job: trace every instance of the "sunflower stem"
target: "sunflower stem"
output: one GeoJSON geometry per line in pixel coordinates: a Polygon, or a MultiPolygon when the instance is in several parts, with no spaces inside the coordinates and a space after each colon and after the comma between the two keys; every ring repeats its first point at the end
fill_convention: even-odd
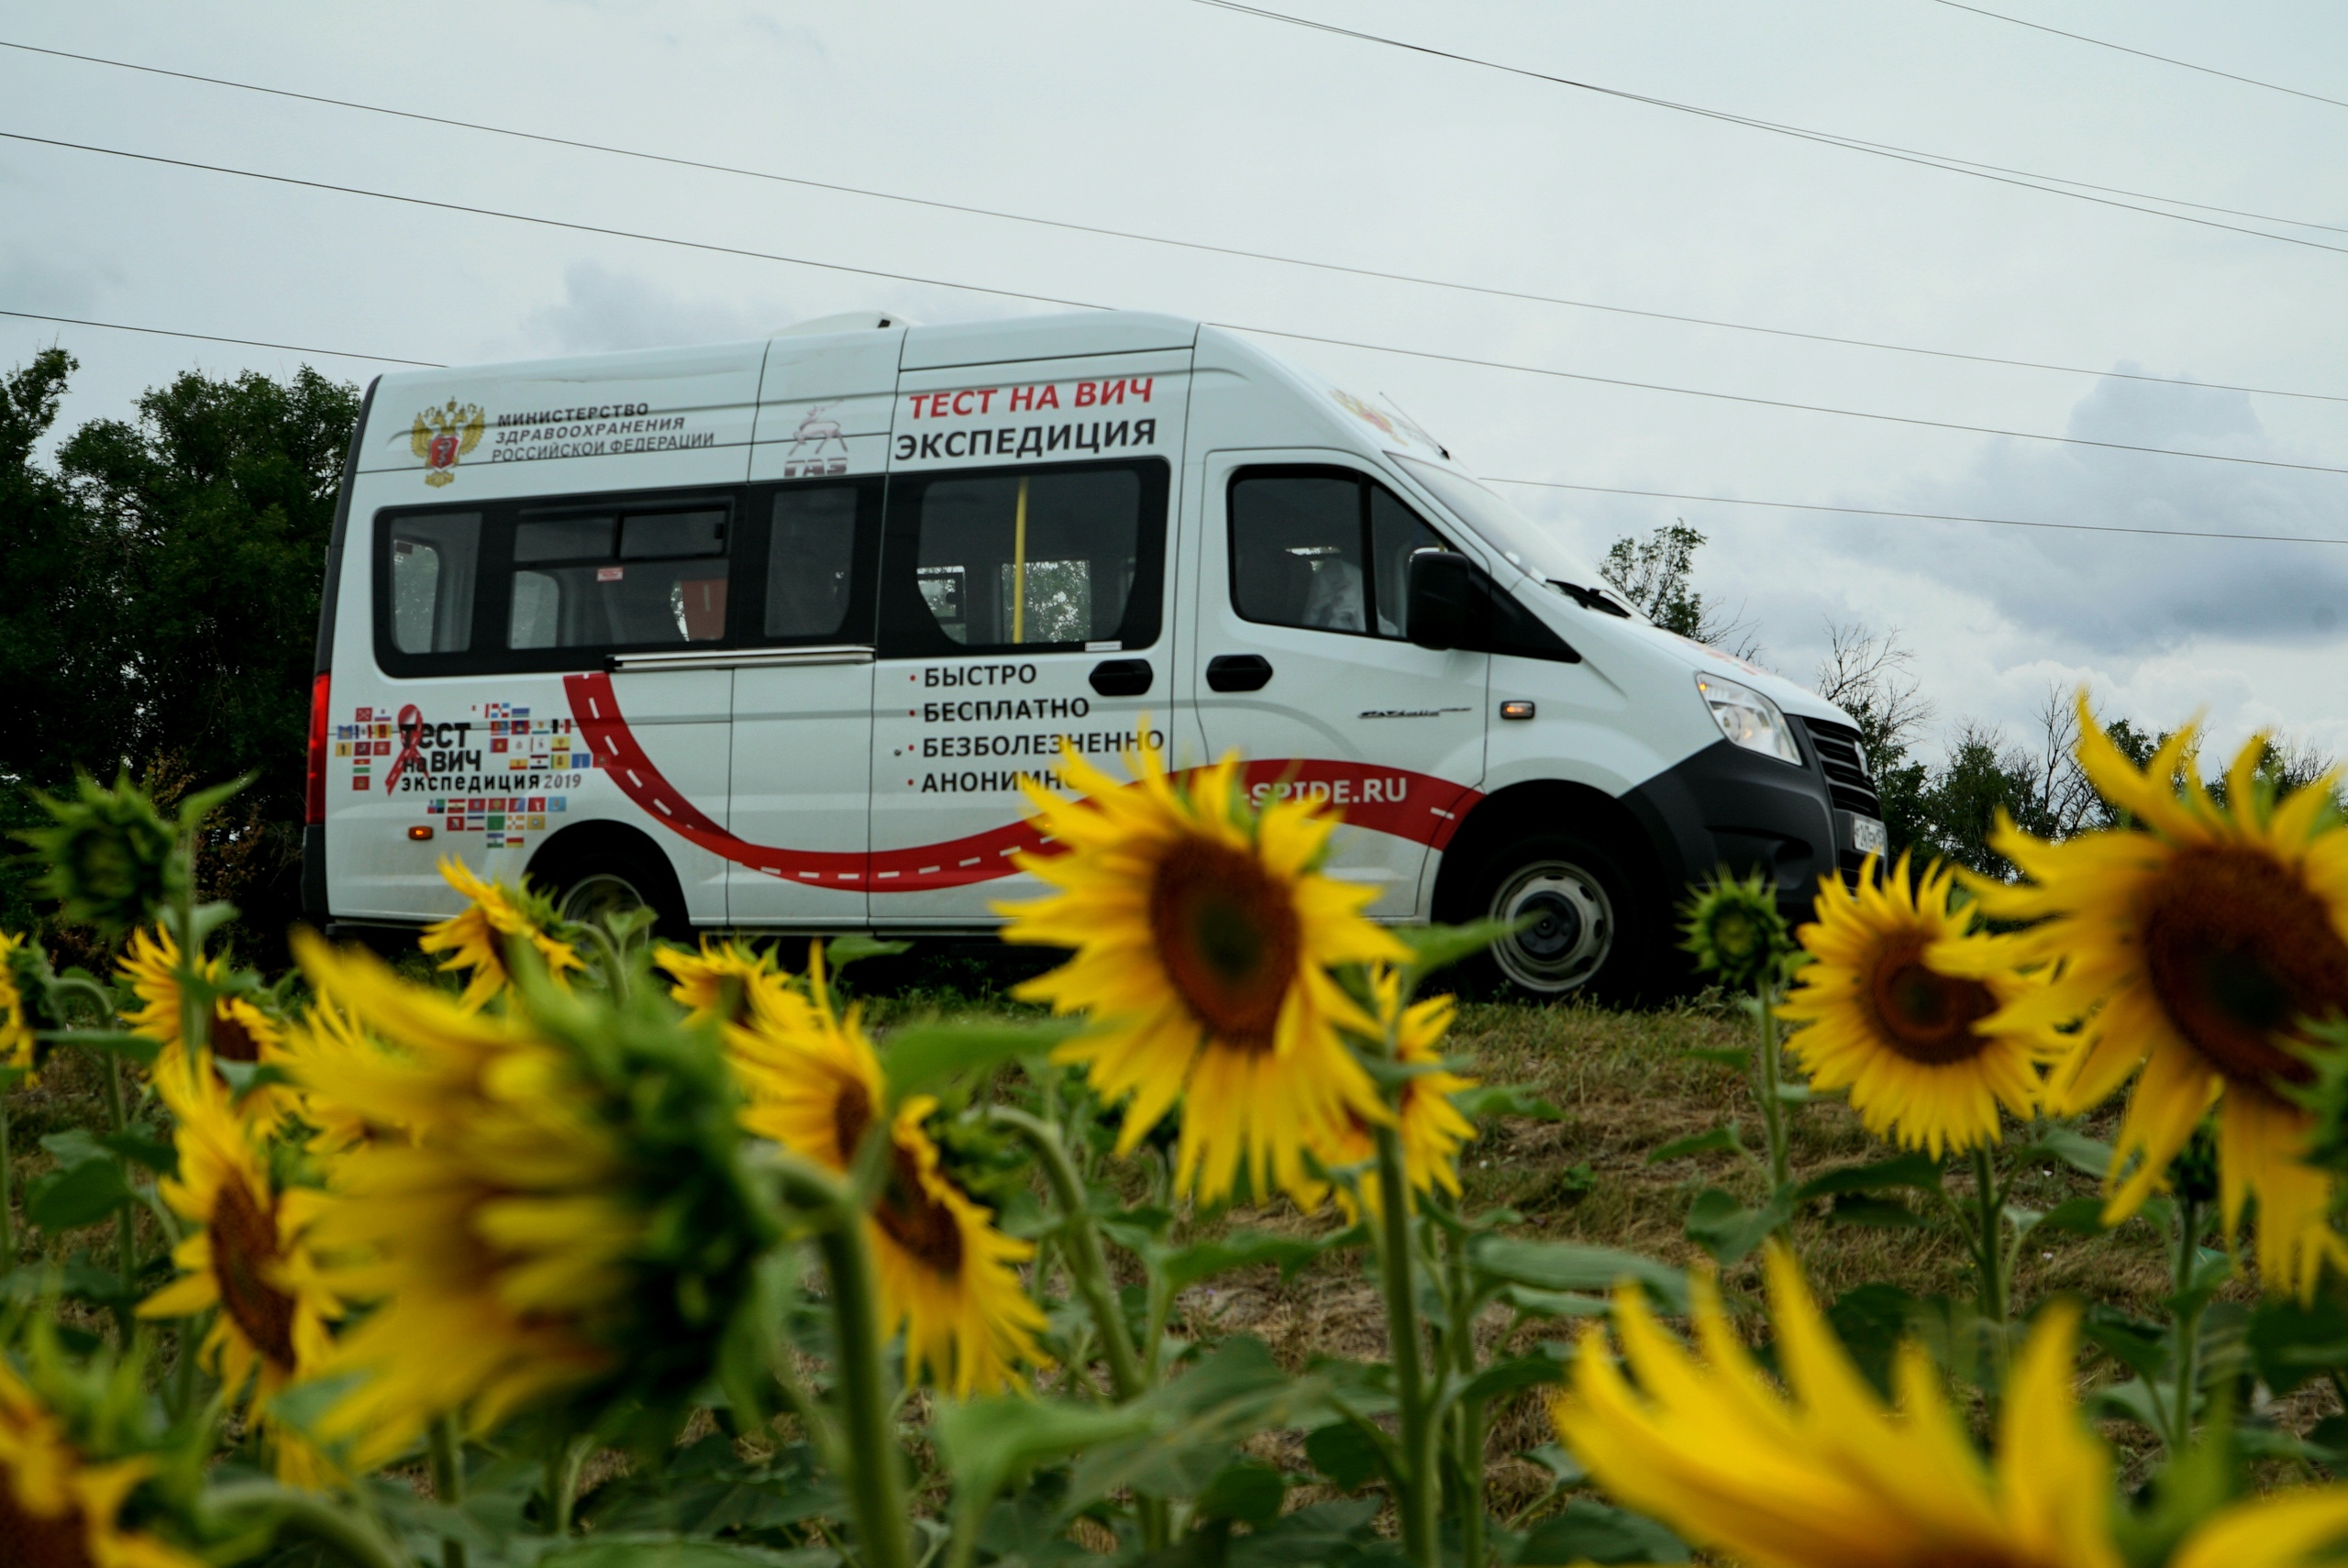
{"type": "Polygon", "coordinates": [[[547,1484],[548,1501],[548,1533],[559,1537],[568,1536],[571,1531],[581,1470],[596,1445],[591,1433],[573,1436],[548,1456],[547,1484]]]}
{"type": "Polygon", "coordinates": [[[1397,1501],[1406,1556],[1420,1568],[1441,1568],[1438,1511],[1433,1488],[1439,1480],[1434,1425],[1430,1419],[1428,1389],[1415,1297],[1410,1195],[1401,1139],[1393,1125],[1381,1125],[1376,1131],[1380,1205],[1382,1286],[1400,1416],[1402,1459],[1399,1475],[1401,1495],[1397,1501]]]}
{"type": "MultiPolygon", "coordinates": [[[[428,1430],[430,1469],[435,1501],[450,1509],[460,1508],[465,1500],[465,1482],[461,1443],[453,1416],[445,1414],[433,1420],[428,1430]]],[[[467,1551],[462,1542],[452,1537],[443,1537],[442,1568],[466,1568],[467,1551]]]]}
{"type": "MultiPolygon", "coordinates": [[[[127,1199],[116,1210],[116,1246],[119,1275],[126,1292],[124,1300],[116,1304],[115,1311],[125,1349],[129,1347],[137,1328],[134,1305],[129,1298],[135,1288],[138,1268],[135,1229],[136,1218],[132,1204],[127,1199]]],[[[110,1054],[94,1050],[90,1054],[101,1069],[111,1132],[119,1135],[127,1131],[127,1121],[118,1061],[110,1054]]]]}
{"type": "Polygon", "coordinates": [[[862,1213],[840,1210],[821,1236],[835,1316],[836,1389],[842,1412],[847,1463],[845,1474],[858,1539],[862,1568],[913,1568],[906,1529],[909,1514],[892,1429],[892,1403],[884,1383],[879,1297],[862,1213]]]}
{"type": "Polygon", "coordinates": [[[13,1220],[13,1174],[6,1096],[15,1087],[16,1078],[11,1074],[7,1081],[0,1086],[0,1276],[12,1273],[16,1264],[16,1246],[13,1220]]]}
{"type": "Polygon", "coordinates": [[[1999,1189],[1994,1157],[1987,1142],[1977,1144],[1972,1152],[1976,1193],[1977,1235],[1976,1255],[1978,1276],[1978,1311],[1983,1318],[2002,1331],[2007,1321],[2008,1309],[2002,1236],[2003,1195],[1999,1189]]]}
{"type": "Polygon", "coordinates": [[[1770,1193],[1772,1198],[1790,1185],[1789,1159],[1783,1109],[1779,1095],[1781,1072],[1774,1008],[1774,988],[1766,979],[1755,988],[1760,1040],[1757,1054],[1763,1116],[1769,1164],[1770,1193]]]}
{"type": "MultiPolygon", "coordinates": [[[[2174,1318],[2176,1387],[2170,1452],[2173,1456],[2183,1452],[2190,1441],[2197,1369],[2199,1305],[2180,1306],[2174,1318]]],[[[2179,1230],[2175,1262],[2176,1296],[2181,1303],[2190,1302],[2198,1260],[2201,1206],[2197,1198],[2181,1192],[2176,1201],[2179,1230]]]]}
{"type": "Polygon", "coordinates": [[[1036,1154],[1063,1218],[1059,1232],[1064,1261],[1096,1324],[1119,1402],[1139,1397],[1149,1387],[1146,1374],[1135,1350],[1105,1262],[1082,1183],[1061,1141],[1047,1125],[1024,1110],[998,1105],[989,1110],[989,1118],[1019,1135],[1036,1154]]]}

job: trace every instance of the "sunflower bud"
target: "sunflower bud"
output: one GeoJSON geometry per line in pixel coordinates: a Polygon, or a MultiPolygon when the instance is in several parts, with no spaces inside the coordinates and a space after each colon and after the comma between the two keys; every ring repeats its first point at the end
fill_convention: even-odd
{"type": "Polygon", "coordinates": [[[1755,989],[1776,978],[1791,947],[1788,929],[1768,886],[1759,872],[1745,879],[1732,878],[1723,868],[1684,906],[1682,947],[1695,955],[1699,970],[1718,973],[1726,986],[1742,990],[1755,989]]]}
{"type": "Polygon", "coordinates": [[[83,777],[72,800],[39,797],[53,823],[18,835],[50,864],[39,889],[60,903],[60,915],[68,923],[91,925],[107,936],[116,936],[154,921],[189,889],[191,870],[177,836],[157,812],[150,800],[123,774],[109,790],[83,777]]]}
{"type": "Polygon", "coordinates": [[[475,1013],[435,989],[405,983],[372,957],[297,937],[296,954],[317,992],[367,1024],[392,1050],[303,1052],[293,1064],[314,1121],[356,1126],[361,1139],[334,1162],[334,1198],[314,1231],[320,1251],[362,1260],[327,1284],[382,1304],[339,1341],[325,1375],[360,1375],[317,1430],[330,1441],[349,1440],[362,1463],[394,1453],[437,1416],[454,1413],[481,1433],[528,1413],[546,1433],[598,1430],[658,1448],[712,1375],[728,1330],[756,1297],[755,1265],[779,1230],[742,1161],[737,1096],[714,1032],[685,1027],[649,985],[631,986],[626,1002],[564,992],[523,942],[510,947],[521,965],[503,1016],[475,1013]]]}

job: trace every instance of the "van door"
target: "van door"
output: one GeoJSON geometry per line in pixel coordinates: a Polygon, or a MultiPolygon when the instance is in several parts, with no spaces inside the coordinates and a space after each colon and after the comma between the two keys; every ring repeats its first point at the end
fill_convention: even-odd
{"type": "Polygon", "coordinates": [[[1221,451],[1206,456],[1199,546],[1198,630],[1191,656],[1201,734],[1210,754],[1241,751],[1256,799],[1306,795],[1336,804],[1347,823],[1333,837],[1329,872],[1377,889],[1372,916],[1400,920],[1424,913],[1421,889],[1430,847],[1441,848],[1483,778],[1489,656],[1424,649],[1407,641],[1405,593],[1409,557],[1414,549],[1455,547],[1390,488],[1335,453],[1221,451]]]}
{"type": "Polygon", "coordinates": [[[738,924],[860,925],[866,918],[875,580],[880,530],[881,479],[825,478],[752,491],[744,565],[762,597],[759,630],[767,646],[744,652],[733,674],[732,827],[744,847],[729,872],[729,917],[738,924]]]}
{"type": "Polygon", "coordinates": [[[991,926],[996,900],[1036,896],[1040,885],[1008,869],[1010,856],[1040,842],[1025,823],[1033,810],[1017,787],[1023,775],[1056,781],[1062,735],[1113,774],[1144,709],[1163,716],[1171,671],[1162,625],[1171,467],[1162,457],[1106,461],[900,470],[891,476],[880,571],[880,658],[874,668],[871,921],[877,925],[991,926]]]}

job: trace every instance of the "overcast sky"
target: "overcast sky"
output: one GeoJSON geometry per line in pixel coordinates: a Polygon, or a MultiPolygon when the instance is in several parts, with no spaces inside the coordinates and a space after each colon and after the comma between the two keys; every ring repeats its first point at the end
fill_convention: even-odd
{"type": "MultiPolygon", "coordinates": [[[[816,315],[875,306],[929,322],[1050,308],[969,285],[1755,399],[2256,460],[2219,462],[1830,414],[1291,340],[1262,340],[1356,388],[1385,393],[1486,476],[1649,491],[2128,528],[2346,540],[2348,403],[2348,111],[1918,0],[1264,2],[1268,7],[1609,88],[2008,169],[2205,204],[2197,215],[2314,243],[2287,243],[1855,151],[1180,0],[1027,4],[697,5],[548,0],[426,7],[5,3],[0,39],[888,193],[1495,289],[2083,369],[2051,372],[1854,348],[1371,279],[641,161],[0,49],[0,130],[800,259],[762,260],[0,139],[0,308],[452,363],[744,337],[816,315]],[[2113,372],[2263,389],[2254,393],[2117,378],[2113,372]]],[[[1506,493],[1589,554],[1680,516],[1707,534],[1698,586],[1756,624],[1763,663],[1808,681],[1834,622],[1899,631],[1936,711],[1926,749],[1967,718],[2025,734],[2050,685],[2088,682],[2105,708],[2164,727],[2203,709],[2222,745],[2262,724],[2347,753],[2348,546],[2171,538],[1861,516],[1512,486],[1506,493]]],[[[1986,0],[1988,10],[2348,101],[2348,7],[2282,1],[2221,8],[2170,0],[1986,0]]],[[[83,362],[63,423],[126,414],[138,392],[186,368],[289,373],[305,356],[0,317],[0,368],[58,340],[83,362]]],[[[313,356],[324,371],[360,381],[384,365],[313,356]]]]}

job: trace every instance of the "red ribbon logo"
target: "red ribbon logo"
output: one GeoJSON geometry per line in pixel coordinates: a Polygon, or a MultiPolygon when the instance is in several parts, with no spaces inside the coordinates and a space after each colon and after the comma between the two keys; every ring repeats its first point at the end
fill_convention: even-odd
{"type": "Polygon", "coordinates": [[[413,764],[421,771],[423,764],[418,751],[426,727],[421,717],[420,708],[413,703],[401,708],[396,724],[403,748],[384,776],[384,792],[390,793],[405,769],[413,764]]]}

